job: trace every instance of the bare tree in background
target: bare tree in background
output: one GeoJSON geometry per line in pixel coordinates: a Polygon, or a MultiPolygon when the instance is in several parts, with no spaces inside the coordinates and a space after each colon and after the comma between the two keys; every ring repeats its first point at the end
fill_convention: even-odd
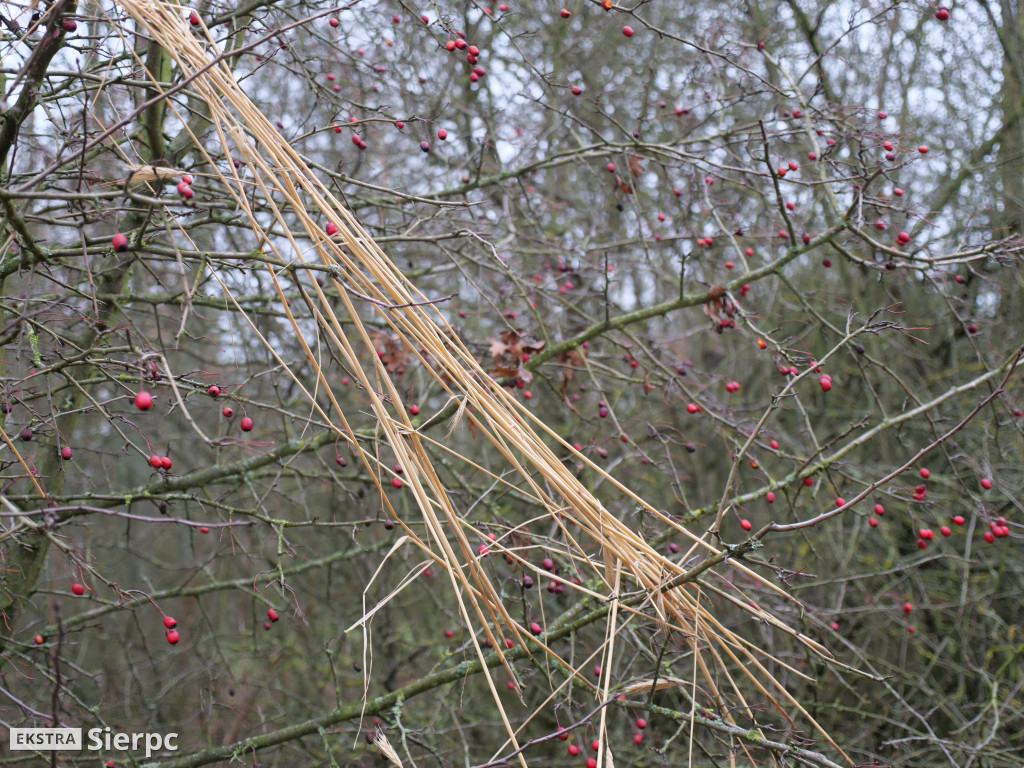
{"type": "MultiPolygon", "coordinates": [[[[3,5],[0,124],[0,411],[0,724],[181,733],[178,750],[148,757],[114,750],[61,754],[63,765],[376,765],[657,765],[1014,765],[1024,749],[1020,463],[1024,406],[1019,380],[1024,304],[1021,277],[1021,24],[1016,3],[691,3],[424,3],[216,2],[187,6],[58,2],[3,5]],[[507,398],[510,434],[527,423],[555,459],[538,469],[524,443],[503,444],[460,387],[507,398]],[[342,272],[372,239],[420,293],[414,302],[391,303],[370,292],[379,262],[342,272]],[[416,442],[458,519],[431,529],[418,467],[404,467],[392,435],[416,442]],[[401,331],[415,313],[478,364],[483,376],[454,382],[438,352],[401,331]],[[566,488],[594,494],[617,541],[649,554],[632,563],[594,542],[566,488]],[[351,211],[368,235],[352,241],[307,188],[286,188],[286,143],[294,163],[351,211]],[[223,74],[278,130],[269,138],[249,113],[208,96],[211,73],[223,74]],[[684,588],[696,618],[684,625],[664,606],[684,588]],[[208,56],[210,70],[183,72],[182,59],[194,48],[208,56]],[[634,576],[664,569],[657,587],[634,576]]],[[[6,751],[4,766],[50,764],[48,754],[6,751]]]]}

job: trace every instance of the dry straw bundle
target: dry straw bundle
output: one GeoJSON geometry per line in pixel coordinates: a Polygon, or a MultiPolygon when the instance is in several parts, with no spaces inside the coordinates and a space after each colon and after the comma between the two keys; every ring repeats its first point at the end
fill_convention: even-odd
{"type": "MultiPolygon", "coordinates": [[[[241,211],[248,216],[258,245],[284,262],[304,262],[312,250],[328,269],[347,317],[340,319],[315,279],[302,286],[308,310],[317,323],[319,339],[309,343],[277,280],[285,273],[270,270],[284,309],[318,377],[317,390],[331,403],[332,415],[319,408],[317,392],[304,391],[326,422],[340,421],[339,436],[350,444],[379,484],[383,469],[372,452],[363,449],[337,401],[314,347],[323,342],[356,377],[368,396],[380,429],[404,470],[405,482],[422,516],[422,535],[405,523],[406,537],[447,573],[466,625],[481,627],[500,655],[503,636],[517,637],[520,643],[537,643],[507,612],[477,553],[478,535],[451,499],[435,468],[432,453],[452,454],[445,445],[414,429],[395,383],[378,356],[364,317],[374,312],[420,359],[458,407],[452,429],[471,420],[475,431],[493,444],[509,466],[488,469],[497,482],[511,468],[540,513],[557,521],[580,567],[590,569],[593,597],[612,602],[607,615],[603,677],[594,691],[599,698],[608,699],[617,633],[629,617],[645,610],[661,627],[680,632],[694,653],[690,693],[717,697],[719,682],[743,673],[780,712],[795,711],[817,726],[765,667],[767,662],[800,674],[762,648],[753,646],[718,622],[703,600],[712,587],[698,577],[727,559],[706,536],[696,536],[650,506],[581,455],[575,455],[619,491],[618,504],[643,510],[691,539],[691,550],[677,560],[665,557],[606,508],[556,456],[551,443],[564,453],[573,449],[524,409],[486,372],[448,324],[441,307],[416,289],[240,88],[222,54],[204,27],[192,28],[182,7],[154,0],[119,0],[120,7],[172,56],[189,88],[205,101],[220,148],[208,152],[196,137],[196,146],[241,211]],[[256,219],[254,198],[274,216],[273,233],[256,219]],[[337,233],[326,235],[325,222],[337,233]]],[[[733,605],[792,636],[812,653],[828,656],[824,649],[751,602],[718,593],[733,605]]],[[[508,743],[518,750],[517,732],[503,710],[492,677],[483,667],[508,732],[508,743]]],[[[513,552],[525,569],[537,568],[513,552]]],[[[372,609],[357,624],[366,629],[372,609]]],[[[253,323],[252,330],[275,353],[253,323]]],[[[728,563],[753,577],[741,563],[728,563]]],[[[483,658],[483,650],[475,637],[476,652],[483,658]]],[[[605,710],[601,709],[602,743],[605,710]]]]}

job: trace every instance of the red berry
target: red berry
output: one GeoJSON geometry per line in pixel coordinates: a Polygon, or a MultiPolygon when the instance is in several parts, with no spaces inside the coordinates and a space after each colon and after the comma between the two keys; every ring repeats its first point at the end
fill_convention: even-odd
{"type": "Polygon", "coordinates": [[[947,536],[951,535],[951,530],[948,526],[944,525],[943,525],[941,526],[940,527],[940,532],[943,536],[947,536]]]}
{"type": "Polygon", "coordinates": [[[111,240],[111,244],[116,252],[125,252],[128,248],[128,239],[123,233],[116,233],[111,240]]]}
{"type": "Polygon", "coordinates": [[[440,128],[437,132],[438,139],[444,141],[447,137],[447,132],[444,128],[440,128]]]}
{"type": "Polygon", "coordinates": [[[232,408],[226,405],[222,410],[222,415],[226,418],[230,418],[235,414],[232,408]]]}
{"type": "Polygon", "coordinates": [[[903,604],[903,612],[906,614],[910,614],[913,609],[912,603],[908,601],[903,604]]]}
{"type": "Polygon", "coordinates": [[[745,530],[749,530],[752,528],[752,524],[749,520],[745,519],[741,519],[740,523],[741,527],[745,530]]]}
{"type": "Polygon", "coordinates": [[[83,596],[85,591],[84,585],[76,582],[72,584],[71,589],[72,593],[77,596],[83,596]]]}
{"type": "Polygon", "coordinates": [[[986,478],[982,478],[980,482],[982,488],[987,490],[992,487],[992,483],[990,479],[986,478]]]}
{"type": "Polygon", "coordinates": [[[879,504],[874,504],[874,513],[880,516],[884,514],[884,509],[883,505],[879,504]]]}
{"type": "Polygon", "coordinates": [[[189,20],[192,26],[197,26],[200,24],[200,18],[196,11],[191,11],[189,15],[189,20]]]}
{"type": "Polygon", "coordinates": [[[174,629],[177,625],[176,620],[172,617],[168,616],[164,616],[163,621],[165,628],[170,629],[174,629]]]}
{"type": "Polygon", "coordinates": [[[768,491],[765,498],[768,503],[772,503],[774,502],[776,497],[773,491],[768,491]]]}
{"type": "Polygon", "coordinates": [[[569,737],[569,732],[563,727],[559,726],[556,730],[559,740],[566,741],[569,737]]]}
{"type": "Polygon", "coordinates": [[[420,147],[423,152],[429,152],[431,148],[429,142],[425,141],[421,141],[420,143],[420,147]]]}
{"type": "Polygon", "coordinates": [[[410,405],[408,410],[411,415],[418,415],[420,411],[419,406],[415,404],[410,405]]]}
{"type": "Polygon", "coordinates": [[[153,403],[153,399],[150,393],[143,391],[139,391],[134,400],[135,406],[142,411],[146,411],[150,409],[153,403]]]}
{"type": "Polygon", "coordinates": [[[540,624],[536,622],[531,622],[529,626],[531,633],[535,635],[538,635],[542,633],[542,628],[540,624]]]}
{"type": "Polygon", "coordinates": [[[930,471],[926,468],[920,468],[919,473],[922,479],[927,479],[930,477],[930,471]]]}
{"type": "Polygon", "coordinates": [[[67,461],[71,460],[72,456],[72,449],[68,446],[63,446],[61,450],[60,454],[63,460],[67,461]]]}
{"type": "Polygon", "coordinates": [[[832,382],[829,376],[824,375],[819,378],[819,383],[823,391],[828,392],[832,387],[832,382]]]}
{"type": "Polygon", "coordinates": [[[325,231],[328,236],[334,236],[338,231],[338,227],[332,221],[328,221],[325,226],[325,231]]]}
{"type": "Polygon", "coordinates": [[[597,760],[592,757],[588,757],[586,761],[586,768],[597,768],[597,760]]]}
{"type": "Polygon", "coordinates": [[[397,476],[392,479],[392,484],[394,488],[401,488],[403,484],[401,479],[397,476]]]}
{"type": "Polygon", "coordinates": [[[926,145],[920,145],[918,148],[919,153],[923,154],[927,154],[930,148],[926,145]]]}
{"type": "Polygon", "coordinates": [[[563,18],[568,18],[571,16],[571,12],[564,8],[560,10],[560,16],[563,18]]]}
{"type": "Polygon", "coordinates": [[[600,747],[600,743],[599,740],[595,739],[591,742],[591,747],[594,752],[599,751],[600,747]]]}
{"type": "Polygon", "coordinates": [[[870,527],[877,527],[879,521],[875,517],[871,516],[873,517],[869,517],[868,522],[870,527]]]}
{"type": "Polygon", "coordinates": [[[268,608],[267,613],[268,618],[271,622],[275,622],[279,620],[279,615],[277,611],[273,608],[268,608]]]}
{"type": "Polygon", "coordinates": [[[148,461],[151,467],[155,469],[160,469],[162,464],[161,457],[156,455],[153,455],[149,457],[148,461]]]}
{"type": "Polygon", "coordinates": [[[631,27],[627,25],[622,27],[622,34],[628,38],[634,36],[634,31],[631,27]]]}
{"type": "Polygon", "coordinates": [[[241,419],[240,423],[240,427],[243,431],[248,432],[252,430],[254,426],[254,422],[250,417],[246,416],[241,419]]]}
{"type": "Polygon", "coordinates": [[[169,457],[163,456],[165,457],[160,457],[160,462],[162,470],[169,470],[173,465],[172,461],[169,457]]]}
{"type": "Polygon", "coordinates": [[[454,637],[454,632],[451,630],[445,630],[444,634],[446,638],[450,639],[454,637]]]}
{"type": "Polygon", "coordinates": [[[638,732],[634,734],[633,739],[634,743],[640,745],[643,741],[643,733],[638,731],[638,732]]]}
{"type": "Polygon", "coordinates": [[[804,478],[803,479],[803,484],[806,486],[811,486],[813,483],[813,478],[809,476],[804,478]]]}
{"type": "Polygon", "coordinates": [[[339,24],[340,23],[338,19],[333,17],[329,19],[329,25],[336,28],[339,24]]]}
{"type": "Polygon", "coordinates": [[[993,543],[995,539],[994,534],[990,531],[985,531],[983,537],[985,541],[989,543],[993,543]]]}
{"type": "Polygon", "coordinates": [[[221,393],[220,388],[216,385],[211,385],[208,389],[209,396],[214,398],[218,397],[221,393]]]}
{"type": "Polygon", "coordinates": [[[180,634],[176,629],[172,629],[167,632],[166,637],[168,643],[172,645],[177,644],[180,639],[180,634]]]}
{"type": "Polygon", "coordinates": [[[42,635],[38,634],[34,636],[34,643],[38,645],[42,644],[44,643],[44,639],[42,635]]]}
{"type": "Polygon", "coordinates": [[[577,745],[573,744],[569,744],[567,748],[568,752],[571,756],[575,756],[579,754],[580,749],[577,745]]]}
{"type": "Polygon", "coordinates": [[[642,729],[646,728],[647,724],[646,720],[643,718],[637,718],[635,723],[637,728],[642,730],[642,729]]]}
{"type": "Polygon", "coordinates": [[[952,519],[956,525],[960,526],[964,525],[965,521],[964,517],[960,515],[955,515],[952,519]]]}
{"type": "Polygon", "coordinates": [[[200,532],[200,533],[205,534],[209,533],[209,528],[204,526],[199,528],[200,532]]]}
{"type": "Polygon", "coordinates": [[[947,7],[943,6],[939,6],[935,12],[935,18],[941,21],[946,21],[949,17],[950,13],[947,7]]]}
{"type": "Polygon", "coordinates": [[[73,19],[67,18],[61,19],[61,27],[64,32],[73,32],[77,30],[77,22],[73,19]]]}

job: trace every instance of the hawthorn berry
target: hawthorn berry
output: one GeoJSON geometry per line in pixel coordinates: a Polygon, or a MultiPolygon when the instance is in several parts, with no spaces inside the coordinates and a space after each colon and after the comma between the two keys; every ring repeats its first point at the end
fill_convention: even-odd
{"type": "Polygon", "coordinates": [[[945,6],[938,6],[935,12],[935,18],[941,21],[945,21],[948,20],[950,14],[949,9],[945,6]]]}
{"type": "Polygon", "coordinates": [[[155,469],[161,469],[161,457],[156,455],[151,455],[148,460],[149,465],[155,469]]]}
{"type": "Polygon", "coordinates": [[[528,589],[532,588],[534,586],[534,582],[532,578],[528,575],[524,575],[522,580],[522,584],[523,588],[528,589]]]}
{"type": "Polygon", "coordinates": [[[339,26],[339,22],[340,24],[339,19],[331,17],[328,22],[330,26],[335,28],[339,26]]]}
{"type": "Polygon", "coordinates": [[[248,432],[252,430],[254,426],[253,420],[250,417],[246,416],[241,419],[240,423],[240,427],[243,431],[248,432]]]}
{"type": "Polygon", "coordinates": [[[76,582],[72,584],[71,589],[72,593],[77,596],[83,596],[86,588],[80,583],[76,582]]]}
{"type": "Polygon", "coordinates": [[[168,644],[174,645],[178,643],[180,639],[180,634],[176,629],[172,629],[167,632],[166,637],[168,644]]]}
{"type": "Polygon", "coordinates": [[[325,231],[328,236],[334,236],[338,231],[338,227],[332,221],[328,221],[325,226],[325,231]]]}
{"type": "Polygon", "coordinates": [[[141,411],[147,411],[152,407],[153,401],[151,394],[144,390],[138,392],[134,399],[135,406],[141,411]]]}
{"type": "Polygon", "coordinates": [[[128,238],[123,234],[119,232],[114,234],[111,240],[111,244],[116,252],[124,252],[128,250],[128,238]]]}
{"type": "Polygon", "coordinates": [[[189,14],[189,21],[191,25],[196,26],[200,25],[200,18],[197,12],[193,10],[189,14]]]}
{"type": "Polygon", "coordinates": [[[216,385],[211,385],[208,389],[208,395],[213,398],[218,397],[221,393],[221,389],[216,385]]]}
{"type": "Polygon", "coordinates": [[[536,622],[531,622],[529,626],[531,633],[535,635],[540,635],[542,632],[542,628],[540,624],[536,622]]]}
{"type": "Polygon", "coordinates": [[[987,490],[992,487],[992,483],[990,479],[986,478],[982,478],[980,482],[982,488],[987,490]]]}
{"type": "Polygon", "coordinates": [[[431,147],[429,143],[425,140],[420,142],[420,148],[424,153],[430,152],[431,147]]]}
{"type": "Polygon", "coordinates": [[[588,757],[586,761],[586,768],[597,768],[597,760],[593,757],[588,757]]]}
{"type": "Polygon", "coordinates": [[[745,530],[749,530],[752,528],[752,524],[749,520],[744,518],[740,522],[741,527],[745,530]]]}
{"type": "Polygon", "coordinates": [[[560,15],[563,19],[568,18],[571,16],[571,12],[568,10],[564,8],[563,7],[560,11],[560,15]]]}
{"type": "Polygon", "coordinates": [[[635,723],[637,728],[642,730],[642,729],[646,728],[647,724],[646,719],[642,718],[637,718],[635,723]]]}
{"type": "Polygon", "coordinates": [[[173,464],[172,460],[168,456],[160,457],[161,468],[164,470],[170,470],[173,464]]]}
{"type": "Polygon", "coordinates": [[[633,28],[627,25],[622,27],[622,34],[628,38],[633,36],[634,32],[633,28]]]}
{"type": "Polygon", "coordinates": [[[401,488],[403,484],[401,479],[397,476],[392,479],[392,484],[394,488],[401,488]]]}
{"type": "Polygon", "coordinates": [[[71,460],[72,456],[72,449],[68,446],[63,446],[60,452],[61,458],[66,461],[71,460]]]}
{"type": "Polygon", "coordinates": [[[36,634],[34,637],[34,643],[38,645],[40,645],[44,643],[44,639],[42,635],[36,634]]]}
{"type": "Polygon", "coordinates": [[[965,524],[965,518],[961,515],[956,515],[951,519],[956,525],[961,526],[965,524]]]}
{"type": "Polygon", "coordinates": [[[575,756],[579,754],[580,749],[577,745],[573,744],[569,744],[567,748],[568,752],[571,756],[575,756]]]}
{"type": "Polygon", "coordinates": [[[63,31],[69,33],[77,31],[77,23],[74,19],[68,18],[63,18],[61,21],[61,27],[63,31]]]}
{"type": "Polygon", "coordinates": [[[272,622],[276,622],[279,618],[279,614],[273,607],[267,609],[267,615],[268,619],[272,622]]]}
{"type": "Polygon", "coordinates": [[[927,480],[930,476],[930,470],[922,467],[919,471],[920,477],[927,480]]]}
{"type": "Polygon", "coordinates": [[[437,132],[437,136],[439,140],[443,141],[447,139],[447,132],[445,128],[440,128],[437,132]]]}
{"type": "Polygon", "coordinates": [[[225,406],[222,410],[222,414],[224,418],[229,418],[233,417],[234,413],[233,409],[229,406],[225,406]]]}
{"type": "Polygon", "coordinates": [[[169,616],[164,616],[163,623],[166,629],[173,629],[177,626],[177,622],[173,617],[169,616]]]}
{"type": "Polygon", "coordinates": [[[776,497],[773,491],[768,491],[765,496],[766,500],[769,504],[774,502],[776,497]]]}

